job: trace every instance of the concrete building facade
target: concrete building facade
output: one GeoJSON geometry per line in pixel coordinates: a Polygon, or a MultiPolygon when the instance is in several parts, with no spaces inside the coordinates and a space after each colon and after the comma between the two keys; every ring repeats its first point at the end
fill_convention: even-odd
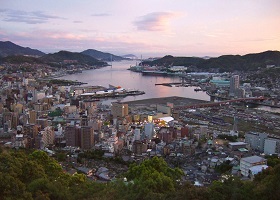
{"type": "Polygon", "coordinates": [[[261,157],[257,156],[253,156],[249,157],[241,158],[240,162],[240,166],[241,174],[244,176],[248,177],[250,173],[250,171],[249,171],[251,167],[259,165],[267,165],[267,160],[261,157]]]}
{"type": "Polygon", "coordinates": [[[264,149],[265,139],[269,137],[268,136],[267,133],[259,133],[253,132],[249,132],[245,134],[245,142],[249,144],[252,149],[255,150],[262,152],[264,152],[264,149]]]}

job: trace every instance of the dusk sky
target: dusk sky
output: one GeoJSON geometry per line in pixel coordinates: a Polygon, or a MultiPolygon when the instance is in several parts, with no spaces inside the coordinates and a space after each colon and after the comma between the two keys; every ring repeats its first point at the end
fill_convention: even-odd
{"type": "Polygon", "coordinates": [[[225,54],[239,54],[256,53],[268,50],[280,50],[280,0],[143,0],[139,1],[133,0],[11,0],[0,0],[0,41],[11,41],[21,46],[38,49],[46,53],[52,53],[63,50],[78,52],[88,49],[94,49],[119,55],[131,53],[139,57],[160,56],[168,55],[179,56],[217,56],[225,54]]]}

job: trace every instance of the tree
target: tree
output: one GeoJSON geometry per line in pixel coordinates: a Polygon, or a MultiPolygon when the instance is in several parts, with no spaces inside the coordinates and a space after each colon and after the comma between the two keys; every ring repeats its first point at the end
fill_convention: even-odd
{"type": "Polygon", "coordinates": [[[256,193],[256,199],[262,199],[273,200],[280,199],[280,192],[279,194],[280,186],[280,165],[277,165],[273,168],[269,168],[265,170],[261,173],[255,176],[256,181],[255,181],[257,184],[253,192],[256,193]]]}
{"type": "Polygon", "coordinates": [[[223,182],[219,181],[214,181],[210,187],[209,190],[210,197],[209,198],[214,200],[218,199],[223,200],[234,199],[247,200],[254,199],[254,195],[252,191],[254,187],[252,183],[248,181],[242,181],[236,177],[231,177],[229,178],[223,182]]]}
{"type": "Polygon", "coordinates": [[[129,191],[132,199],[145,199],[151,195],[154,197],[165,195],[168,192],[174,192],[177,184],[177,180],[180,179],[183,174],[181,170],[177,168],[173,169],[169,167],[165,161],[161,158],[153,157],[154,158],[143,161],[140,165],[134,164],[130,165],[128,172],[124,174],[127,177],[128,181],[133,181],[127,186],[131,189],[129,191]]]}
{"type": "Polygon", "coordinates": [[[62,167],[58,164],[56,160],[48,156],[46,152],[38,150],[35,151],[29,155],[30,160],[32,160],[36,162],[43,167],[45,172],[49,177],[56,178],[59,176],[62,171],[62,167]]]}

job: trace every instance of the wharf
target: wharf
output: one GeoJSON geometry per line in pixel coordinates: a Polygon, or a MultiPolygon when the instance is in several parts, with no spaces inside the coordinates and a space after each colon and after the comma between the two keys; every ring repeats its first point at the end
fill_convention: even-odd
{"type": "Polygon", "coordinates": [[[95,100],[106,98],[113,98],[122,97],[131,96],[142,95],[146,93],[143,91],[134,90],[132,91],[128,91],[116,92],[112,92],[106,93],[108,92],[103,93],[99,93],[99,95],[97,92],[89,93],[84,93],[76,96],[80,99],[87,99],[91,98],[95,100]]]}
{"type": "Polygon", "coordinates": [[[158,83],[154,84],[157,86],[158,85],[167,86],[172,87],[174,85],[182,85],[182,83],[158,83]]]}

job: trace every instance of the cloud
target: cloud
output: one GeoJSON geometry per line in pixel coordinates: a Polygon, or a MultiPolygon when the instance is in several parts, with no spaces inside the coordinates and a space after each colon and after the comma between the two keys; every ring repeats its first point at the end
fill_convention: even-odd
{"type": "Polygon", "coordinates": [[[82,21],[76,20],[77,21],[73,21],[73,23],[84,23],[82,21]]]}
{"type": "Polygon", "coordinates": [[[90,15],[94,17],[99,17],[110,16],[110,14],[106,13],[97,13],[90,15]]]}
{"type": "Polygon", "coordinates": [[[7,10],[2,9],[0,11],[4,17],[3,20],[3,21],[10,22],[18,22],[30,24],[37,24],[46,23],[48,20],[53,19],[66,19],[57,16],[51,15],[46,14],[41,11],[37,11],[29,12],[19,10],[5,9],[7,10]]]}
{"type": "Polygon", "coordinates": [[[164,31],[168,29],[168,27],[170,19],[174,18],[174,17],[178,16],[178,13],[168,12],[154,12],[140,17],[139,16],[138,20],[134,21],[134,25],[136,26],[138,30],[153,31],[164,31]]]}

